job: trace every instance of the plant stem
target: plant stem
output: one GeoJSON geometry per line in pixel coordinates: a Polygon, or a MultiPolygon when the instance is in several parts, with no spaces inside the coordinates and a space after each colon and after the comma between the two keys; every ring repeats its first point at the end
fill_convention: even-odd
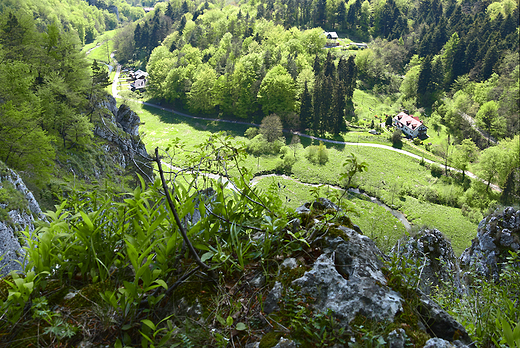
{"type": "Polygon", "coordinates": [[[155,161],[158,165],[158,167],[162,184],[168,204],[174,216],[176,223],[178,226],[182,237],[185,243],[188,247],[195,261],[202,269],[206,270],[210,270],[209,266],[202,262],[188,237],[186,232],[181,222],[176,209],[169,193],[167,185],[159,156],[159,150],[156,146],[155,153],[155,161]]]}

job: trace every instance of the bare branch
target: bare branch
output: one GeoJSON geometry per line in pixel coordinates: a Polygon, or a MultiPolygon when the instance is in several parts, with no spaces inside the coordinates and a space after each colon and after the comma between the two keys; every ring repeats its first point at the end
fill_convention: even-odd
{"type": "Polygon", "coordinates": [[[164,175],[159,155],[159,151],[158,146],[155,150],[155,161],[158,165],[160,175],[162,184],[168,204],[174,216],[176,223],[178,226],[181,234],[193,257],[195,261],[202,269],[206,270],[210,270],[209,266],[202,262],[188,237],[186,232],[181,222],[177,211],[170,195],[164,175]]]}

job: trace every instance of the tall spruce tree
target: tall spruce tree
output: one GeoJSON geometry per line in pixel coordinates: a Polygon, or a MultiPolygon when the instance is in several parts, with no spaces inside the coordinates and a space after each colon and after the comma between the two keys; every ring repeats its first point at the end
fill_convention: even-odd
{"type": "Polygon", "coordinates": [[[301,128],[304,130],[312,127],[314,114],[313,113],[312,96],[308,88],[308,83],[305,81],[304,90],[301,96],[300,115],[301,128]]]}

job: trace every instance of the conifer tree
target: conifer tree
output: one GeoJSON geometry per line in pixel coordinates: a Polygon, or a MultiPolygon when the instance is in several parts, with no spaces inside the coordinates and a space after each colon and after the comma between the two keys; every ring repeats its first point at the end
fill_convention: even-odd
{"type": "Polygon", "coordinates": [[[327,54],[326,60],[324,66],[324,74],[326,77],[330,77],[335,78],[336,72],[336,68],[334,62],[334,57],[333,59],[330,49],[327,54]]]}
{"type": "Polygon", "coordinates": [[[313,112],[312,97],[309,91],[307,82],[305,82],[304,89],[301,97],[300,114],[300,118],[301,126],[302,130],[312,127],[313,119],[313,112]]]}

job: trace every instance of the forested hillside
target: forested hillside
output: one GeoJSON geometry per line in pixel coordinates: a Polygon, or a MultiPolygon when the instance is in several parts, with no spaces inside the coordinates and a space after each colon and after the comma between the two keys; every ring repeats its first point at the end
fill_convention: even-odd
{"type": "Polygon", "coordinates": [[[20,270],[0,275],[0,347],[91,347],[271,347],[284,344],[302,347],[446,346],[496,348],[520,346],[519,272],[520,210],[499,205],[518,204],[520,193],[519,76],[519,11],[515,0],[489,2],[444,0],[396,1],[391,0],[173,1],[131,0],[0,0],[0,199],[1,232],[9,231],[20,270]],[[111,64],[109,41],[115,29],[115,56],[120,63],[149,72],[146,91],[130,91],[120,82],[113,85],[123,98],[149,99],[147,105],[135,103],[137,113],[155,123],[150,133],[164,135],[154,153],[149,155],[139,137],[140,116],[105,93],[110,79],[104,64],[86,59],[81,46],[106,48],[107,64],[111,64]],[[112,152],[122,163],[135,142],[142,157],[154,156],[155,166],[140,162],[143,175],[132,189],[123,192],[102,153],[112,152]],[[9,167],[15,169],[37,189],[47,187],[55,205],[35,227],[22,230],[20,215],[33,222],[27,203],[32,194],[9,167]],[[420,116],[429,127],[430,141],[403,141],[401,133],[386,128],[392,115],[402,110],[420,116]],[[237,127],[224,134],[217,132],[216,119],[237,127]],[[252,180],[259,173],[279,178],[269,184],[252,180]],[[103,172],[102,184],[79,170],[103,172]],[[288,205],[297,194],[308,199],[304,205],[288,205]],[[299,139],[309,135],[322,137],[319,145],[299,139]],[[282,128],[302,131],[286,141],[282,128]],[[105,139],[120,141],[121,148],[109,147],[105,139]],[[181,122],[174,118],[174,108],[183,110],[181,122]],[[429,226],[411,226],[408,222],[427,221],[429,226]],[[337,32],[340,38],[326,38],[324,32],[337,32]],[[107,126],[117,115],[125,122],[107,126]],[[460,252],[467,247],[459,261],[451,244],[460,252]],[[447,227],[443,232],[436,228],[441,220],[447,227]],[[324,141],[336,142],[328,149],[324,141]],[[408,229],[395,216],[401,215],[408,229]]]}
{"type": "MultiPolygon", "coordinates": [[[[360,109],[368,109],[361,100],[353,102],[354,90],[375,96],[394,113],[405,110],[422,118],[429,129],[431,136],[444,137],[442,141],[426,149],[464,172],[475,162],[480,174],[499,184],[504,190],[503,201],[510,201],[511,192],[520,195],[517,145],[513,138],[519,131],[519,14],[517,4],[510,0],[490,3],[425,0],[412,2],[377,1],[331,1],[243,2],[240,6],[178,0],[157,4],[155,11],[139,21],[122,29],[116,38],[117,58],[124,63],[145,66],[150,75],[147,96],[167,102],[196,114],[207,114],[223,118],[233,117],[258,123],[266,116],[277,113],[286,128],[323,136],[339,135],[351,126],[363,126],[367,121],[360,114],[360,109]],[[340,40],[327,40],[322,31],[338,30],[340,40]],[[497,140],[503,144],[484,151],[482,158],[467,155],[496,145],[497,140]],[[368,49],[359,49],[353,40],[368,42],[368,49]],[[495,165],[485,165],[491,157],[495,165]]],[[[488,197],[488,188],[479,188],[457,205],[469,204],[482,210],[493,204],[497,197],[488,197]]],[[[378,124],[376,116],[371,115],[372,127],[378,124]]]]}
{"type": "MultiPolygon", "coordinates": [[[[476,118],[479,125],[493,136],[499,138],[510,137],[518,132],[518,9],[514,1],[494,2],[486,7],[483,3],[426,1],[401,3],[387,2],[302,1],[247,3],[237,6],[220,7],[207,3],[174,1],[158,5],[154,13],[134,26],[128,26],[120,36],[118,56],[122,61],[140,59],[147,63],[151,79],[151,96],[186,106],[193,112],[218,113],[251,119],[271,113],[279,113],[293,129],[299,123],[290,114],[295,113],[301,117],[302,129],[307,128],[309,115],[304,89],[305,83],[314,100],[325,101],[327,112],[321,112],[322,105],[312,105],[319,119],[327,113],[333,118],[356,116],[349,104],[352,97],[352,88],[358,87],[397,98],[402,106],[410,110],[423,109],[436,111],[431,121],[447,125],[459,140],[469,136],[481,147],[486,146],[461,115],[466,114],[476,118]],[[321,31],[337,30],[344,36],[370,40],[369,49],[358,51],[342,49],[324,49],[325,38],[321,31]],[[342,70],[338,76],[347,81],[358,78],[358,85],[345,81],[345,86],[339,88],[331,69],[345,69],[341,62],[354,56],[358,73],[355,78],[342,70]],[[268,88],[279,88],[278,101],[267,101],[268,88]],[[323,90],[327,92],[328,98],[319,97],[323,90]],[[324,80],[328,75],[333,76],[330,82],[324,80]]],[[[322,130],[319,122],[309,128],[322,130]]],[[[333,132],[338,132],[337,127],[330,127],[333,132]]]]}
{"type": "Polygon", "coordinates": [[[132,7],[123,1],[115,2],[121,9],[119,21],[114,13],[92,6],[83,1],[2,1],[0,5],[0,76],[3,86],[0,92],[0,160],[10,167],[20,172],[39,198],[51,207],[69,176],[75,180],[76,174],[82,178],[92,177],[92,165],[89,161],[102,153],[93,138],[94,123],[100,122],[101,104],[106,95],[105,88],[108,84],[108,68],[97,62],[89,62],[81,51],[82,46],[107,30],[116,28],[124,20],[132,20],[144,16],[144,9],[132,7]]]}
{"type": "Polygon", "coordinates": [[[35,20],[35,25],[38,31],[44,31],[50,23],[57,23],[67,31],[72,30],[76,32],[82,44],[92,42],[98,35],[103,33],[107,30],[111,30],[117,28],[119,22],[133,21],[143,17],[145,12],[141,7],[133,7],[123,0],[97,1],[96,6],[90,6],[88,1],[82,0],[0,0],[0,12],[18,11],[27,15],[32,16],[35,20]],[[115,6],[118,10],[116,15],[115,6]]]}

